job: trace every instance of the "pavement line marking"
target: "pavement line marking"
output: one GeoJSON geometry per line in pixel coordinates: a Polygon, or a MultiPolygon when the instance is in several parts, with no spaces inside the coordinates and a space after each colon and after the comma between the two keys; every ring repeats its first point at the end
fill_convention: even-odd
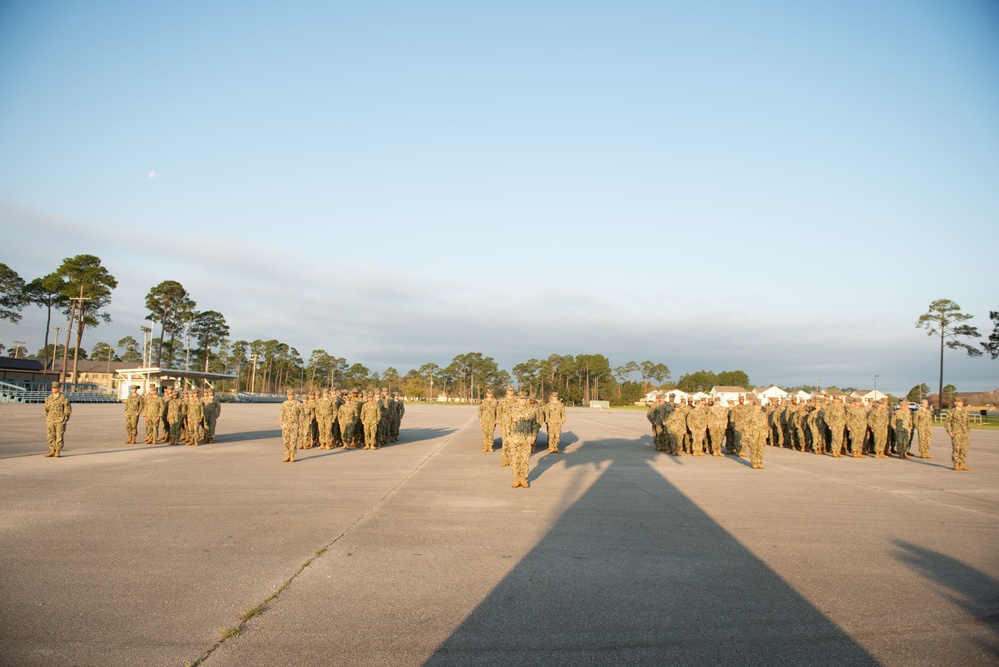
{"type": "Polygon", "coordinates": [[[329,543],[316,551],[284,582],[276,589],[274,593],[248,612],[239,617],[239,622],[232,628],[223,630],[221,638],[203,654],[193,661],[185,663],[185,667],[198,667],[226,642],[235,637],[248,627],[252,619],[263,615],[268,604],[276,601],[283,592],[289,589],[293,582],[308,567],[325,553],[354,527],[397,492],[402,485],[457,435],[467,429],[473,420],[469,419],[466,424],[457,429],[445,439],[381,498],[376,501],[363,513],[354,520],[338,535],[329,543]]]}

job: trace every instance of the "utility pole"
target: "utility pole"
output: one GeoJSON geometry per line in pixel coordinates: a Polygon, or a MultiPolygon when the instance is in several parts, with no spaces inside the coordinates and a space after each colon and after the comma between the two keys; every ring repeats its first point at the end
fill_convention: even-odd
{"type": "Polygon", "coordinates": [[[190,352],[190,332],[188,332],[186,339],[186,352],[185,371],[189,370],[190,352]]]}
{"type": "Polygon", "coordinates": [[[112,385],[110,373],[110,366],[112,354],[116,349],[116,348],[109,345],[108,348],[107,370],[108,388],[113,389],[112,385]]]}
{"type": "Polygon", "coordinates": [[[14,357],[15,359],[19,358],[19,352],[22,346],[25,345],[25,341],[13,341],[15,346],[15,352],[14,357]]]}
{"type": "Polygon", "coordinates": [[[54,330],[56,331],[55,340],[50,357],[48,349],[46,349],[45,370],[51,370],[54,366],[58,344],[59,334],[63,329],[62,327],[55,327],[54,330]],[[51,367],[49,366],[51,361],[51,367]]]}
{"type": "MultiPolygon", "coordinates": [[[[81,330],[84,307],[83,302],[92,300],[88,297],[83,297],[83,287],[81,284],[79,297],[75,297],[70,299],[74,304],[79,303],[75,310],[77,318],[77,329],[78,337],[81,330]]],[[[79,340],[74,348],[73,383],[75,384],[77,377],[79,345],[79,340]]]]}
{"type": "Polygon", "coordinates": [[[258,359],[259,361],[259,354],[253,353],[250,358],[250,360],[253,364],[251,376],[251,383],[250,392],[253,393],[255,392],[255,375],[257,364],[258,359]]]}
{"type": "Polygon", "coordinates": [[[142,364],[144,368],[148,367],[147,350],[147,337],[151,332],[153,328],[143,325],[139,327],[143,333],[143,341],[142,360],[142,364]]]}
{"type": "Polygon", "coordinates": [[[60,371],[60,382],[65,384],[66,378],[66,371],[68,364],[68,351],[71,338],[72,330],[75,317],[77,304],[76,300],[71,299],[71,313],[68,321],[66,342],[64,346],[63,362],[60,371]]]}

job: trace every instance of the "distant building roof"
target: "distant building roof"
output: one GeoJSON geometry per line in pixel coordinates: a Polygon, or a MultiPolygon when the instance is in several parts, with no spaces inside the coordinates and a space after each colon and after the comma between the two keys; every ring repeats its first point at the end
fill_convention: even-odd
{"type": "Polygon", "coordinates": [[[737,386],[715,386],[710,390],[714,393],[739,393],[744,394],[748,392],[745,388],[737,386]]]}
{"type": "Polygon", "coordinates": [[[19,371],[42,372],[44,369],[44,364],[42,360],[31,358],[0,357],[0,369],[4,370],[19,371]]]}

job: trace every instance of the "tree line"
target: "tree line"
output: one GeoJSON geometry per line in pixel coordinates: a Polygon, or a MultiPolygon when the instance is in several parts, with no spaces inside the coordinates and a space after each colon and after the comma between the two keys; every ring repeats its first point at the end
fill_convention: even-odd
{"type": "MultiPolygon", "coordinates": [[[[97,256],[84,254],[65,259],[52,273],[25,282],[10,266],[0,263],[0,319],[19,323],[23,308],[33,305],[46,310],[45,344],[37,355],[50,369],[59,357],[67,370],[69,353],[73,356],[72,377],[76,377],[78,360],[89,358],[113,361],[144,362],[153,366],[192,369],[236,375],[231,388],[240,391],[279,393],[288,387],[307,390],[329,387],[390,388],[415,398],[434,400],[439,396],[468,401],[481,399],[488,389],[500,395],[510,383],[541,397],[557,390],[566,402],[578,404],[600,399],[626,405],[642,399],[651,388],[666,389],[678,388],[686,392],[709,391],[714,385],[754,388],[747,374],[740,370],[715,372],[704,370],[684,374],[673,383],[670,370],[664,363],[630,361],[614,368],[603,354],[562,355],[557,353],[516,363],[509,372],[499,368],[494,359],[476,351],[457,355],[447,365],[428,362],[403,374],[392,366],[379,373],[318,348],[304,358],[295,347],[277,340],[231,340],[224,314],[214,309],[199,310],[197,303],[179,281],[165,280],[151,287],[145,298],[149,339],[141,344],[131,335],[118,340],[116,345],[99,341],[88,354],[81,345],[85,329],[112,321],[107,309],[117,282],[97,256]],[[65,316],[67,324],[54,330],[66,333],[64,341],[50,339],[54,312],[65,316]]],[[[931,303],[929,312],[920,317],[915,325],[940,338],[940,399],[952,386],[943,387],[943,348],[962,348],[970,355],[999,357],[999,311],[989,312],[995,329],[980,349],[964,342],[958,337],[981,337],[976,328],[964,323],[972,316],[962,313],[957,303],[942,299],[931,303]]],[[[8,351],[17,357],[28,353],[20,342],[8,351]]],[[[917,385],[909,394],[923,395],[924,385],[917,385]]]]}

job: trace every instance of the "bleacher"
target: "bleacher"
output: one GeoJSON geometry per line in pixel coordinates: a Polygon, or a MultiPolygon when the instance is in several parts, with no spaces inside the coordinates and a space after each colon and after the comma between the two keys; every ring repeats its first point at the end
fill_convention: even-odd
{"type": "MultiPolygon", "coordinates": [[[[0,382],[0,402],[43,403],[51,391],[51,385],[47,383],[20,383],[0,382]]],[[[90,383],[83,383],[71,384],[67,383],[62,386],[63,393],[71,403],[116,403],[120,401],[114,391],[106,387],[90,383]]]]}

